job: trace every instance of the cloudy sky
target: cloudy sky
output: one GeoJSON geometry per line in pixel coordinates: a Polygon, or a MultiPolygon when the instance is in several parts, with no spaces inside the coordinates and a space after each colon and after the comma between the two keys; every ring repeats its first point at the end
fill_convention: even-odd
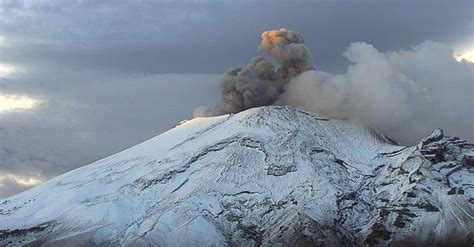
{"type": "Polygon", "coordinates": [[[427,40],[441,42],[452,48],[455,56],[474,60],[474,1],[439,1],[435,0],[395,1],[334,1],[222,0],[169,1],[29,0],[0,0],[0,198],[14,194],[50,178],[136,144],[171,128],[179,121],[191,117],[194,107],[201,105],[213,105],[219,96],[219,81],[224,70],[232,66],[244,66],[255,55],[262,31],[284,27],[302,34],[313,55],[317,68],[333,73],[343,73],[349,63],[341,54],[351,42],[362,41],[372,45],[382,52],[408,49],[427,40]]]}

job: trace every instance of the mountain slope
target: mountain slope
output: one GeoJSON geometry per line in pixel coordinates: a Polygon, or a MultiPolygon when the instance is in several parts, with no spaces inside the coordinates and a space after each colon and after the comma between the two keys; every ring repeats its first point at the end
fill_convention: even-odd
{"type": "Polygon", "coordinates": [[[473,183],[474,146],[456,137],[444,137],[441,131],[436,130],[417,145],[409,147],[396,145],[381,135],[354,122],[340,120],[320,119],[291,107],[264,107],[251,109],[234,115],[194,119],[183,123],[169,131],[124,151],[62,175],[20,194],[0,201],[0,243],[15,246],[20,244],[45,245],[75,244],[80,245],[167,245],[178,246],[201,245],[303,245],[307,244],[346,245],[406,244],[416,241],[429,245],[451,243],[472,246],[474,237],[474,187],[473,183]]]}

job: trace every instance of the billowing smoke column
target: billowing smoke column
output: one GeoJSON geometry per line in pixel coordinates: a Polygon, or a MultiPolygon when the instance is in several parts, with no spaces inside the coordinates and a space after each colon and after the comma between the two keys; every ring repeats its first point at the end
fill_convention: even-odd
{"type": "Polygon", "coordinates": [[[199,107],[195,109],[194,114],[195,117],[219,114],[234,113],[254,107],[273,104],[284,90],[284,85],[288,83],[289,79],[302,72],[313,69],[313,61],[310,50],[305,46],[303,36],[283,28],[278,30],[267,31],[261,34],[262,41],[257,50],[269,56],[279,63],[279,67],[276,71],[274,65],[263,57],[257,55],[245,68],[232,68],[227,70],[224,75],[222,82],[222,98],[214,110],[210,110],[204,107],[199,107]]]}
{"type": "Polygon", "coordinates": [[[474,64],[467,61],[458,62],[454,59],[452,49],[441,43],[427,41],[409,50],[381,52],[369,44],[358,42],[350,44],[343,54],[351,63],[344,74],[332,74],[314,69],[312,56],[301,35],[285,29],[263,32],[259,50],[280,64],[276,71],[273,64],[262,57],[256,57],[244,68],[234,68],[225,72],[222,82],[222,98],[213,111],[203,106],[195,109],[194,116],[207,116],[238,112],[253,107],[276,104],[281,105],[291,105],[326,117],[358,119],[366,124],[379,130],[402,143],[411,143],[428,134],[433,128],[443,128],[448,134],[457,135],[474,142],[474,64]]]}

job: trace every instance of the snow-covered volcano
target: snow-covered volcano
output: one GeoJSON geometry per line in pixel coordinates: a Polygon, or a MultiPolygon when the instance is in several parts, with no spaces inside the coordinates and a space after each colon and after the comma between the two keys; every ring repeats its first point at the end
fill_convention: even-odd
{"type": "Polygon", "coordinates": [[[322,119],[292,108],[272,106],[252,109],[233,115],[195,119],[182,123],[169,131],[124,151],[62,175],[22,193],[0,201],[0,244],[9,246],[28,245],[196,246],[255,245],[322,245],[337,246],[368,245],[403,245],[414,243],[429,245],[452,244],[472,246],[474,242],[474,146],[456,137],[445,137],[438,129],[415,146],[399,146],[378,133],[351,121],[322,119]]]}

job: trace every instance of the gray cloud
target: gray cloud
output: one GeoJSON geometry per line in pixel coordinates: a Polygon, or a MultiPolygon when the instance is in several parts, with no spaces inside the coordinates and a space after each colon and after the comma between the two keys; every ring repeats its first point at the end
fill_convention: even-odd
{"type": "Polygon", "coordinates": [[[471,40],[474,21],[472,13],[474,2],[467,0],[457,1],[455,5],[448,1],[435,0],[399,1],[299,1],[239,1],[130,1],[121,0],[111,2],[101,1],[4,1],[0,3],[0,34],[16,46],[2,52],[2,59],[16,63],[68,65],[80,68],[117,69],[133,72],[144,71],[151,73],[219,73],[232,65],[245,65],[254,53],[255,45],[259,40],[257,34],[265,30],[283,27],[305,34],[306,43],[317,56],[316,65],[322,69],[335,72],[343,70],[348,62],[338,53],[352,41],[362,41],[372,44],[382,50],[398,50],[430,39],[453,45],[471,40]]]}

